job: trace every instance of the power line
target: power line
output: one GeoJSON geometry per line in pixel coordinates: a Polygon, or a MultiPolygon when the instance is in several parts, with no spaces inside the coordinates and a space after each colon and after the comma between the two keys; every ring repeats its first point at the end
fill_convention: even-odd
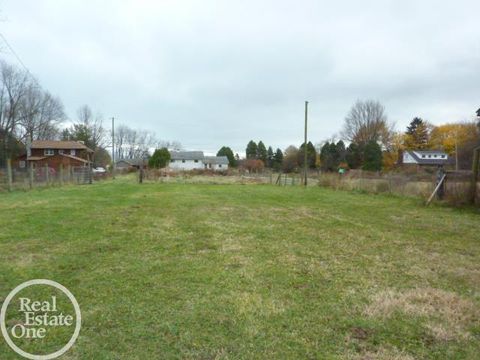
{"type": "Polygon", "coordinates": [[[28,74],[37,84],[37,85],[41,87],[41,86],[38,81],[33,75],[25,64],[21,59],[19,55],[18,55],[10,44],[2,33],[0,33],[0,36],[3,41],[7,46],[11,52],[17,60],[25,70],[28,74]]]}

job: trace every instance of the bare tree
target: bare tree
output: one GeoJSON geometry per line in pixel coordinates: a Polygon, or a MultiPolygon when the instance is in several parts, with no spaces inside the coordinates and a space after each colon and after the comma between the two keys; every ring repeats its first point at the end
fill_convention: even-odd
{"type": "Polygon", "coordinates": [[[161,140],[157,142],[156,148],[162,148],[164,147],[170,150],[177,151],[179,151],[183,149],[183,148],[182,144],[178,141],[169,141],[161,140]]]}
{"type": "Polygon", "coordinates": [[[373,140],[373,141],[382,143],[385,147],[389,146],[390,141],[393,130],[393,124],[390,124],[385,113],[385,109],[383,105],[377,101],[371,100],[362,101],[358,100],[352,107],[346,117],[342,133],[342,137],[346,140],[359,144],[365,144],[373,140]]]}
{"type": "Polygon", "coordinates": [[[101,114],[93,115],[93,112],[88,105],[84,105],[77,110],[77,116],[78,120],[69,128],[64,130],[62,136],[66,140],[73,140],[82,141],[90,148],[95,151],[99,148],[104,148],[107,144],[107,135],[106,131],[103,127],[103,118],[101,114]]]}
{"type": "Polygon", "coordinates": [[[0,61],[0,132],[1,152],[0,161],[5,161],[6,158],[10,157],[16,141],[15,136],[20,119],[20,110],[23,99],[26,95],[30,79],[27,73],[9,64],[4,61],[0,61]]]}
{"type": "Polygon", "coordinates": [[[154,133],[148,131],[132,129],[127,126],[121,125],[115,129],[115,155],[117,159],[130,159],[141,158],[148,154],[150,149],[154,148],[157,143],[156,137],[154,133]]]}
{"type": "Polygon", "coordinates": [[[59,134],[59,126],[66,118],[63,105],[60,99],[52,96],[49,92],[43,90],[34,84],[30,84],[20,110],[21,115],[20,122],[21,128],[19,138],[26,138],[29,140],[45,140],[58,138],[59,134]]]}

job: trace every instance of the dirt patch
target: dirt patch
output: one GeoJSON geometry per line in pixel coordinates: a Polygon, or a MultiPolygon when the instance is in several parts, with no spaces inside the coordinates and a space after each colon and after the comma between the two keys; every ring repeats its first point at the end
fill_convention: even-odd
{"type": "Polygon", "coordinates": [[[366,340],[372,335],[373,331],[374,330],[360,327],[353,327],[351,330],[351,337],[358,340],[366,340]]]}
{"type": "Polygon", "coordinates": [[[387,318],[397,311],[414,316],[422,316],[428,318],[427,328],[431,334],[438,340],[461,340],[468,339],[472,336],[468,331],[469,327],[480,322],[480,312],[475,304],[471,301],[461,297],[455,293],[433,288],[418,288],[401,292],[390,290],[384,291],[375,295],[372,302],[365,310],[365,315],[375,317],[380,317],[387,318]]]}

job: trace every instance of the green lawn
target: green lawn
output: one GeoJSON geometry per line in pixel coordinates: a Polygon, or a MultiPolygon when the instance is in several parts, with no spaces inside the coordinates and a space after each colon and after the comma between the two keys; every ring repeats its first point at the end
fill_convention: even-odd
{"type": "MultiPolygon", "coordinates": [[[[0,194],[0,302],[21,282],[37,278],[47,278],[63,284],[76,296],[82,310],[83,324],[79,339],[63,359],[142,359],[165,358],[217,359],[351,359],[475,359],[480,352],[480,214],[474,211],[437,207],[426,208],[413,199],[333,191],[316,187],[278,187],[266,185],[137,184],[119,178],[116,182],[0,194]]],[[[1,338],[0,359],[19,359],[1,338]]]]}

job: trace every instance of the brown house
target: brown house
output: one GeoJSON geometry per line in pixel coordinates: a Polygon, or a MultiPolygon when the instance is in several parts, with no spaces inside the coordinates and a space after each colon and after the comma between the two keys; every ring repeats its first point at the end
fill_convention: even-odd
{"type": "Polygon", "coordinates": [[[49,168],[51,168],[58,170],[61,163],[65,169],[68,167],[84,167],[89,166],[93,150],[90,149],[81,142],[77,141],[54,141],[48,140],[46,141],[33,141],[31,145],[30,154],[25,154],[17,158],[17,168],[22,169],[26,169],[31,162],[34,168],[45,167],[47,164],[49,168]]]}

